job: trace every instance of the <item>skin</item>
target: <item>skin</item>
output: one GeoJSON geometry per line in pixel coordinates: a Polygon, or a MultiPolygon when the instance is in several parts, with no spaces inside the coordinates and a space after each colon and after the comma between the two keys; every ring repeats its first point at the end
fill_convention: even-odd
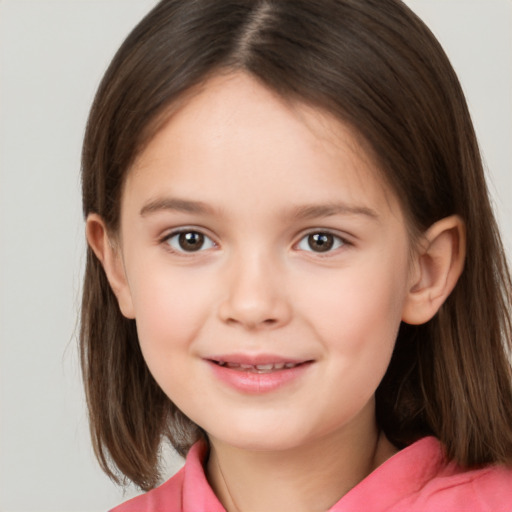
{"type": "Polygon", "coordinates": [[[403,213],[393,192],[385,186],[375,166],[359,146],[349,128],[325,114],[299,104],[288,104],[250,77],[240,73],[212,78],[176,112],[138,157],[125,182],[122,198],[120,234],[110,239],[100,217],[90,215],[87,228],[89,242],[102,262],[124,315],[136,319],[141,348],[150,371],[169,398],[208,433],[211,449],[206,471],[212,487],[227,510],[324,511],[396,451],[376,427],[373,395],[389,364],[400,322],[421,323],[432,317],[452,289],[462,269],[464,232],[460,219],[453,217],[440,221],[424,234],[420,243],[412,247],[403,213]],[[218,379],[209,360],[222,354],[277,355],[286,359],[310,362],[297,378],[268,393],[245,393],[218,379]],[[184,250],[176,230],[204,235],[204,244],[197,250],[184,250]],[[332,249],[322,253],[309,236],[316,233],[333,243],[332,249]]]}

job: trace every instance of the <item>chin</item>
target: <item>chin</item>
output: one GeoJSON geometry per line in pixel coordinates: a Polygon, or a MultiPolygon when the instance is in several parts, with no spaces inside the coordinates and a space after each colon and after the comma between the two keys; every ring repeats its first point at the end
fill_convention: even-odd
{"type": "Polygon", "coordinates": [[[287,428],[275,422],[273,425],[241,425],[235,426],[232,424],[230,428],[226,429],[219,428],[219,435],[216,435],[215,429],[210,430],[212,437],[223,444],[240,450],[268,452],[285,451],[294,449],[307,444],[312,441],[313,436],[303,429],[297,430],[296,425],[292,425],[287,428]]]}

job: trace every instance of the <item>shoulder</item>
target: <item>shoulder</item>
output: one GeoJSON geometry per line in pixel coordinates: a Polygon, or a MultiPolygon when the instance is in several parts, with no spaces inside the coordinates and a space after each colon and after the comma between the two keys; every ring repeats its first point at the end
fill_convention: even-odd
{"type": "MultiPolygon", "coordinates": [[[[503,466],[488,466],[478,469],[463,469],[453,462],[446,461],[441,444],[433,438],[423,442],[423,450],[419,449],[414,459],[423,472],[410,482],[413,487],[408,488],[411,492],[403,496],[397,504],[396,511],[411,512],[415,511],[428,512],[446,511],[483,512],[512,512],[512,468],[503,466]]],[[[410,452],[414,455],[414,446],[410,452]]]]}
{"type": "Polygon", "coordinates": [[[424,438],[394,455],[342,498],[329,512],[334,512],[363,510],[370,512],[512,512],[512,468],[500,466],[491,466],[480,469],[468,470],[459,467],[452,462],[446,462],[443,448],[439,441],[432,437],[424,438]]]}
{"type": "Polygon", "coordinates": [[[442,472],[426,484],[417,494],[414,500],[417,510],[462,510],[470,512],[512,512],[512,468],[500,466],[493,466],[475,470],[464,470],[458,469],[450,463],[442,472]]]}
{"type": "Polygon", "coordinates": [[[132,499],[110,511],[113,512],[196,512],[200,511],[217,512],[226,512],[210,487],[205,474],[203,465],[208,453],[208,447],[205,442],[200,441],[193,445],[188,454],[183,468],[175,475],[165,483],[147,493],[132,499]]]}
{"type": "Polygon", "coordinates": [[[184,475],[184,468],[183,468],[170,479],[158,487],[142,495],[136,497],[114,508],[110,512],[182,512],[182,499],[184,475]]]}

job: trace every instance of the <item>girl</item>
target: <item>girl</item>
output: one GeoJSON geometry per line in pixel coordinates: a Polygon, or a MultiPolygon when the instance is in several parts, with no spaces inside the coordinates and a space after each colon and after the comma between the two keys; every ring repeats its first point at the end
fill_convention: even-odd
{"type": "Polygon", "coordinates": [[[118,481],[121,474],[149,492],[115,509],[119,512],[138,511],[511,511],[512,507],[512,433],[510,278],[486,189],[477,143],[461,88],[443,50],[423,23],[399,0],[164,0],[135,28],[116,55],[101,84],[90,115],[83,150],[83,197],[89,246],[83,296],[81,351],[94,448],[104,471],[118,481]],[[166,437],[186,460],[184,469],[159,488],[159,448],[166,437]]]}

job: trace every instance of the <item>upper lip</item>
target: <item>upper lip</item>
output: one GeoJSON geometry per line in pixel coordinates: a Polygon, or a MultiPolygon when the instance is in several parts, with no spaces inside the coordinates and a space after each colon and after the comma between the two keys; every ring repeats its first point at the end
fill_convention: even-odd
{"type": "Polygon", "coordinates": [[[206,357],[205,359],[210,361],[217,362],[255,366],[259,365],[282,364],[292,364],[296,365],[312,361],[312,359],[305,358],[305,359],[269,354],[259,354],[255,355],[245,354],[222,354],[206,357]]]}

